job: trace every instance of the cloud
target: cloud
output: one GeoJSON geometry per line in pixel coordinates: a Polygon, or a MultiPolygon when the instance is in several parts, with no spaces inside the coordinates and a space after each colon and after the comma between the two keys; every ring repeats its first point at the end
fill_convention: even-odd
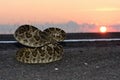
{"type": "Polygon", "coordinates": [[[73,21],[70,21],[66,23],[54,24],[49,23],[43,24],[39,25],[41,24],[34,25],[40,29],[44,30],[45,29],[49,27],[56,27],[60,28],[64,30],[68,33],[77,33],[90,32],[95,32],[96,26],[93,24],[86,24],[88,23],[79,24],[73,21]]]}
{"type": "MultiPolygon", "coordinates": [[[[62,29],[66,31],[64,32],[71,33],[85,33],[94,32],[98,32],[99,28],[98,30],[99,27],[98,27],[94,24],[83,23],[79,24],[73,21],[70,21],[66,23],[62,23],[56,24],[52,23],[38,24],[30,24],[40,29],[41,30],[43,30],[49,27],[57,27],[62,29]]],[[[16,25],[18,24],[14,25],[0,25],[0,34],[13,34],[15,31],[20,25],[16,25]]],[[[113,24],[115,25],[111,25],[107,28],[109,28],[109,32],[120,32],[120,24],[113,24]]]]}
{"type": "Polygon", "coordinates": [[[0,34],[13,34],[15,30],[16,30],[18,25],[13,25],[1,24],[0,27],[0,34]]]}
{"type": "Polygon", "coordinates": [[[120,24],[113,24],[115,25],[110,25],[111,31],[112,32],[120,32],[120,24]]]}
{"type": "Polygon", "coordinates": [[[94,10],[97,11],[120,11],[120,9],[118,8],[111,8],[113,7],[109,8],[105,7],[107,8],[98,8],[94,10]]]}

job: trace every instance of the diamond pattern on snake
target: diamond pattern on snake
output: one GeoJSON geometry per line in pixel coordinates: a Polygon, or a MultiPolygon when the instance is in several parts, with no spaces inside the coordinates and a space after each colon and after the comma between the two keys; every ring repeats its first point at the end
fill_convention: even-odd
{"type": "Polygon", "coordinates": [[[34,64],[35,63],[48,63],[56,61],[62,59],[63,53],[63,47],[59,44],[58,43],[59,41],[63,41],[65,39],[66,35],[65,31],[61,29],[53,27],[45,29],[46,30],[42,31],[35,27],[31,25],[29,25],[25,24],[27,25],[22,25],[16,29],[15,33],[14,34],[15,39],[20,43],[23,45],[27,46],[17,51],[16,55],[16,59],[21,62],[24,63],[34,64]]]}

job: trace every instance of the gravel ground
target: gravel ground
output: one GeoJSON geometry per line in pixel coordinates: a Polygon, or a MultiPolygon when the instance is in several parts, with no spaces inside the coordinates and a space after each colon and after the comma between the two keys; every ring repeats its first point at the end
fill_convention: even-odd
{"type": "Polygon", "coordinates": [[[116,45],[117,46],[95,46],[73,47],[65,47],[64,50],[64,55],[62,60],[47,64],[24,64],[17,61],[16,62],[15,55],[16,51],[20,48],[19,47],[15,45],[5,45],[0,44],[0,80],[120,80],[120,46],[116,45]],[[9,48],[7,47],[9,46],[9,48]]]}

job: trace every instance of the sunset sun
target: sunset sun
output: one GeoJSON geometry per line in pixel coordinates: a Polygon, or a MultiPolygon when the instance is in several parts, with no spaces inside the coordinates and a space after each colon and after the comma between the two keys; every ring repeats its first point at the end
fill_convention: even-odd
{"type": "Polygon", "coordinates": [[[107,27],[105,26],[101,26],[100,29],[101,34],[102,33],[106,33],[107,31],[107,27]]]}

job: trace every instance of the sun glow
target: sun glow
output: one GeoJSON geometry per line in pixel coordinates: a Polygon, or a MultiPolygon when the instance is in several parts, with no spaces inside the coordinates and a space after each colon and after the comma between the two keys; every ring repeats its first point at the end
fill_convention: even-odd
{"type": "Polygon", "coordinates": [[[105,26],[101,26],[100,29],[101,34],[102,33],[106,33],[107,31],[107,27],[105,26]]]}

